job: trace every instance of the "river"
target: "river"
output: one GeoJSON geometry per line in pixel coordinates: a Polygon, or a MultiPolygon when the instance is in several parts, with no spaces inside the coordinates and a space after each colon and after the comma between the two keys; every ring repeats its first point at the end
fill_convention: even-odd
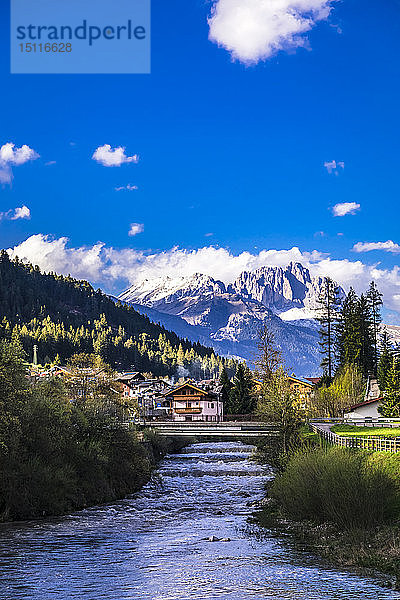
{"type": "Polygon", "coordinates": [[[95,507],[65,517],[0,526],[0,600],[126,600],[260,600],[264,598],[276,600],[390,600],[400,599],[400,593],[384,588],[378,580],[328,568],[312,555],[300,550],[287,538],[268,534],[255,536],[247,524],[247,520],[253,509],[250,504],[263,496],[263,485],[271,473],[248,460],[251,448],[232,442],[195,444],[165,459],[149,484],[134,496],[107,506],[95,507]],[[207,541],[213,535],[230,541],[207,541]]]}

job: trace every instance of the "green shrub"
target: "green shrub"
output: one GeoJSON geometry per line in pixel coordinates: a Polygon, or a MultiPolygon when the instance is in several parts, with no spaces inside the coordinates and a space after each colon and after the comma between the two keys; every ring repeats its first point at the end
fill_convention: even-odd
{"type": "Polygon", "coordinates": [[[396,518],[399,514],[399,504],[400,492],[395,479],[383,461],[371,460],[368,454],[358,451],[335,447],[296,453],[289,461],[285,471],[277,476],[269,492],[278,502],[289,516],[295,519],[333,522],[345,529],[368,528],[382,522],[396,518]]]}

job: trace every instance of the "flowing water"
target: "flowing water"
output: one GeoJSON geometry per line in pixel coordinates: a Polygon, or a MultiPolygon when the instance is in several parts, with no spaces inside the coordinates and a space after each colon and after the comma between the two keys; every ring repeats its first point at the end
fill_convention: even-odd
{"type": "Polygon", "coordinates": [[[400,600],[400,593],[387,589],[376,580],[328,568],[314,557],[298,549],[288,538],[254,534],[246,522],[253,509],[250,504],[263,496],[263,486],[270,473],[249,461],[250,448],[236,442],[194,444],[178,454],[166,458],[150,483],[134,496],[114,504],[90,509],[62,518],[0,526],[0,600],[74,600],[78,599],[91,600],[260,600],[264,598],[276,600],[350,600],[355,599],[400,600]],[[213,535],[230,541],[207,541],[213,535]]]}

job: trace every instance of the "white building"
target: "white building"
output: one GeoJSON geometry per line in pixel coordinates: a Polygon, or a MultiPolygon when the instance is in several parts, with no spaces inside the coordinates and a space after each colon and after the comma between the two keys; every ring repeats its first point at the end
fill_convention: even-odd
{"type": "Polygon", "coordinates": [[[360,419],[371,418],[375,419],[383,416],[377,411],[381,403],[381,399],[371,399],[358,404],[354,405],[350,408],[350,412],[344,414],[344,419],[353,419],[355,420],[360,419]]]}
{"type": "Polygon", "coordinates": [[[223,403],[220,399],[220,395],[212,391],[201,388],[191,381],[188,381],[173,388],[164,394],[164,398],[169,404],[169,411],[170,415],[174,421],[203,421],[218,422],[223,420],[223,403]]]}
{"type": "Polygon", "coordinates": [[[382,400],[382,398],[377,379],[369,376],[368,380],[364,401],[350,407],[350,411],[344,415],[344,419],[368,419],[372,418],[374,419],[383,417],[378,410],[382,400]]]}

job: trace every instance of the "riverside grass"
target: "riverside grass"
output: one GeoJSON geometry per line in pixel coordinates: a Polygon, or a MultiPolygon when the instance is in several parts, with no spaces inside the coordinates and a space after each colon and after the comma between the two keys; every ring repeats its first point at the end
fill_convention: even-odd
{"type": "Polygon", "coordinates": [[[331,431],[341,436],[346,437],[368,437],[372,436],[381,437],[400,437],[400,425],[392,428],[388,427],[369,427],[346,425],[336,425],[331,428],[331,431]]]}
{"type": "Polygon", "coordinates": [[[257,517],[262,526],[288,533],[334,565],[350,568],[364,568],[380,572],[394,577],[394,585],[400,590],[400,454],[380,453],[369,453],[360,450],[331,447],[296,452],[287,462],[285,470],[278,474],[270,485],[269,496],[257,517]]]}

